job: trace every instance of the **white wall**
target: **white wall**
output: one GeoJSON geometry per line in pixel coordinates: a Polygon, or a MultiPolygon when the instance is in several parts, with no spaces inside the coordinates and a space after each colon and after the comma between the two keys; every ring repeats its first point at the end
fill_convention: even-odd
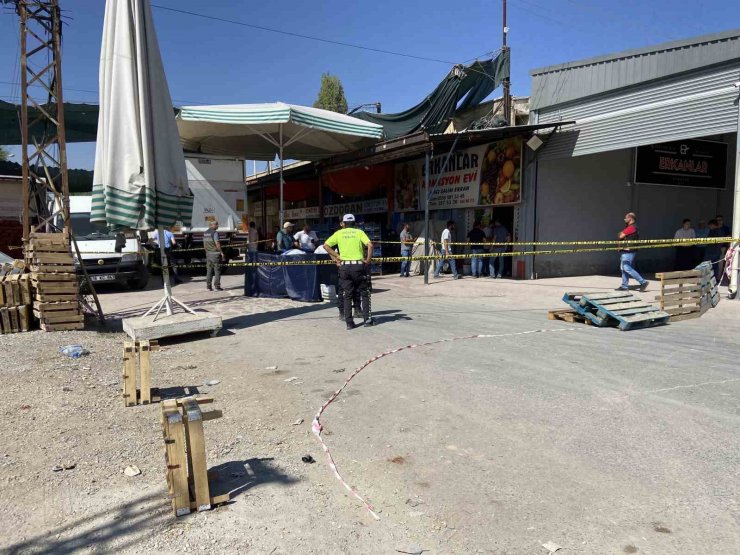
{"type": "MultiPolygon", "coordinates": [[[[699,219],[709,220],[718,213],[723,213],[727,226],[731,220],[734,173],[734,135],[719,138],[729,143],[729,151],[727,186],[726,190],[708,190],[693,188],[641,185],[632,184],[633,150],[629,149],[578,157],[539,161],[536,197],[536,237],[538,241],[581,241],[614,239],[621,228],[624,214],[629,211],[636,211],[641,239],[670,238],[680,226],[683,218],[691,218],[695,225],[699,219]]],[[[614,252],[536,256],[533,269],[537,277],[548,277],[595,274],[615,275],[618,271],[618,254],[614,252]]],[[[672,270],[675,251],[671,248],[640,250],[637,256],[637,268],[646,273],[672,270]]],[[[538,247],[539,251],[550,247],[538,247]]]]}

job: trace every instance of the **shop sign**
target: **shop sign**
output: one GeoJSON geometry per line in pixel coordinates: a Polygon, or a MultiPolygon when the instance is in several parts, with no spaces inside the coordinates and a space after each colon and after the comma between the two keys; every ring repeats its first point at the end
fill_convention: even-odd
{"type": "Polygon", "coordinates": [[[684,140],[637,147],[635,161],[635,183],[721,189],[726,188],[727,154],[727,143],[701,140],[684,140]]]}
{"type": "Polygon", "coordinates": [[[388,212],[388,202],[387,198],[330,205],[324,206],[324,217],[340,217],[348,212],[356,215],[362,215],[388,212]]]}
{"type": "MultiPolygon", "coordinates": [[[[455,152],[450,156],[444,174],[440,172],[447,156],[446,152],[433,157],[430,162],[430,185],[437,184],[429,204],[430,209],[464,208],[485,205],[511,205],[521,201],[521,157],[522,141],[520,137],[516,137],[455,152]]],[[[412,162],[397,164],[395,170],[394,190],[395,210],[400,212],[423,210],[425,161],[421,159],[412,162]]]]}
{"type": "Polygon", "coordinates": [[[286,220],[314,218],[320,218],[320,208],[317,206],[314,207],[306,207],[290,209],[284,211],[284,217],[286,220]]]}

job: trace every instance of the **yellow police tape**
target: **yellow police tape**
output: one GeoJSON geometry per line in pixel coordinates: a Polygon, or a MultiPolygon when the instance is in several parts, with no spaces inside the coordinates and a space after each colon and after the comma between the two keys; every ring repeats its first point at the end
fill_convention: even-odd
{"type": "MultiPolygon", "coordinates": [[[[665,239],[613,240],[569,241],[517,242],[495,243],[468,243],[452,242],[447,244],[454,246],[483,246],[487,247],[520,246],[568,246],[619,245],[619,249],[610,250],[621,250],[625,248],[636,248],[640,245],[653,245],[657,246],[664,245],[669,247],[678,246],[704,246],[708,245],[740,242],[740,239],[728,237],[711,237],[713,238],[665,239]]],[[[157,251],[87,251],[83,254],[141,254],[159,252],[157,251]]],[[[203,247],[183,249],[179,248],[172,250],[172,255],[187,252],[204,251],[203,247]]],[[[235,248],[247,246],[248,243],[225,244],[224,248],[235,248]]],[[[515,253],[516,257],[530,254],[541,254],[546,251],[537,251],[529,253],[515,253]]],[[[401,244],[396,241],[372,241],[374,243],[401,244]]],[[[494,256],[503,255],[512,255],[509,253],[490,253],[494,256]]],[[[10,246],[9,249],[21,249],[23,246],[10,246]]],[[[433,245],[441,244],[430,239],[429,243],[433,245]]],[[[558,253],[568,253],[577,251],[554,251],[558,253]]],[[[413,243],[408,246],[422,245],[423,243],[413,243]]],[[[257,242],[266,242],[274,240],[266,239],[257,242]]],[[[463,257],[480,256],[470,254],[463,257]]],[[[408,257],[396,257],[404,260],[408,257]]]]}
{"type": "MultiPolygon", "coordinates": [[[[703,239],[690,240],[674,239],[669,242],[662,242],[640,245],[634,245],[634,241],[627,244],[622,241],[619,246],[595,248],[521,251],[515,251],[499,253],[476,253],[444,255],[438,254],[405,257],[399,256],[371,258],[371,264],[412,261],[430,261],[444,259],[450,259],[487,258],[500,256],[505,257],[534,256],[604,252],[622,251],[627,247],[631,250],[693,246],[698,245],[706,245],[707,241],[703,239]]],[[[260,262],[237,262],[220,264],[223,267],[241,267],[284,266],[317,265],[336,264],[335,260],[307,260],[260,262]]],[[[172,265],[178,269],[187,268],[199,268],[206,267],[206,264],[176,264],[172,265]]],[[[723,238],[723,243],[738,240],[723,238]]],[[[161,265],[153,265],[154,268],[161,268],[161,265]]],[[[657,241],[668,241],[666,240],[653,240],[657,241]]],[[[711,241],[715,243],[720,241],[711,241]]]]}

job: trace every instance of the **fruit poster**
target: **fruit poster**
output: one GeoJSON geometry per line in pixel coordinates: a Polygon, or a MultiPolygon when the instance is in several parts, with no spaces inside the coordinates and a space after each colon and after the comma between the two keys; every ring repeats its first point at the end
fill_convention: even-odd
{"type": "Polygon", "coordinates": [[[481,165],[480,188],[480,194],[479,205],[506,205],[519,203],[521,199],[521,192],[522,178],[521,163],[522,141],[521,137],[515,137],[488,144],[486,148],[481,165]]]}
{"type": "MultiPolygon", "coordinates": [[[[446,152],[434,156],[430,161],[430,185],[434,187],[429,205],[430,209],[468,208],[476,206],[517,204],[521,199],[521,158],[522,140],[518,137],[453,152],[449,157],[445,167],[446,152]]],[[[422,159],[396,165],[394,180],[394,210],[398,212],[423,210],[425,190],[424,183],[425,161],[422,159]]]]}

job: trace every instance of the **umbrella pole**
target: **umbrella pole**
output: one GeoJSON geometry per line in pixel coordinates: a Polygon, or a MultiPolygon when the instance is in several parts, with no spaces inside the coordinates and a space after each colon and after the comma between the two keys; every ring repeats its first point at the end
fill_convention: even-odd
{"type": "Polygon", "coordinates": [[[280,164],[279,171],[280,193],[279,220],[280,218],[280,228],[283,229],[283,224],[285,223],[284,216],[284,198],[283,175],[283,126],[281,123],[279,126],[279,150],[280,164]]]}
{"type": "Polygon", "coordinates": [[[165,240],[163,227],[159,226],[157,231],[159,240],[159,244],[162,263],[162,273],[165,295],[151,308],[144,314],[144,318],[154,312],[153,320],[156,320],[163,308],[168,316],[173,315],[173,303],[191,314],[197,314],[194,310],[172,296],[171,284],[169,278],[169,264],[165,249],[165,240]]]}
{"type": "Polygon", "coordinates": [[[168,316],[173,314],[172,305],[172,293],[169,275],[169,264],[166,253],[165,246],[165,238],[163,226],[158,226],[158,235],[162,266],[161,270],[165,294],[163,301],[168,316]]]}

